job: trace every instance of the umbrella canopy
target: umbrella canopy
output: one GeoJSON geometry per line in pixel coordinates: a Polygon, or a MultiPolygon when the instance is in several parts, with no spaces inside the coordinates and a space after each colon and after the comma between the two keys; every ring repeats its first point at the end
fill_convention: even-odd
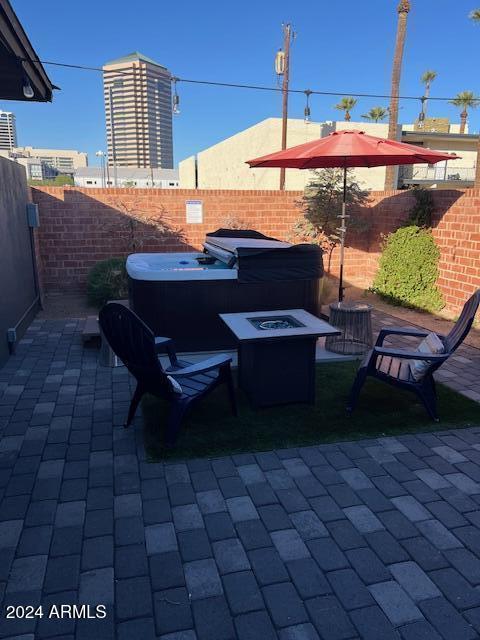
{"type": "Polygon", "coordinates": [[[432,164],[444,160],[457,159],[456,154],[449,154],[391,140],[370,136],[361,131],[344,130],[332,133],[323,138],[251,160],[247,161],[251,168],[263,167],[292,168],[304,169],[329,168],[373,167],[381,166],[426,163],[432,164]]]}
{"type": "Polygon", "coordinates": [[[372,167],[424,163],[433,164],[445,160],[457,159],[459,156],[436,151],[392,140],[367,135],[362,131],[345,130],[334,132],[323,138],[251,160],[246,162],[253,168],[266,168],[270,167],[281,168],[315,169],[320,168],[344,168],[342,213],[338,216],[342,224],[339,228],[340,236],[340,252],[339,303],[343,301],[344,294],[343,279],[346,218],[347,169],[355,167],[372,167]]]}

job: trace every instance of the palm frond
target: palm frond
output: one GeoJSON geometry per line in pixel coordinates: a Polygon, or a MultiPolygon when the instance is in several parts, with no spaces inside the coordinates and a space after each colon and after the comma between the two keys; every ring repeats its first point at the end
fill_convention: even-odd
{"type": "Polygon", "coordinates": [[[430,84],[437,76],[437,72],[433,70],[427,70],[422,74],[421,78],[421,82],[424,84],[430,84]]]}
{"type": "Polygon", "coordinates": [[[389,110],[388,108],[380,106],[376,106],[371,108],[369,112],[361,116],[364,119],[368,121],[378,122],[383,120],[387,117],[389,110]]]}
{"type": "Polygon", "coordinates": [[[453,105],[457,107],[468,108],[477,108],[480,104],[480,98],[471,91],[464,91],[459,93],[458,93],[456,97],[449,102],[453,105]]]}
{"type": "Polygon", "coordinates": [[[355,107],[357,103],[357,99],[352,97],[343,97],[340,101],[335,107],[336,109],[345,111],[349,111],[355,107]]]}

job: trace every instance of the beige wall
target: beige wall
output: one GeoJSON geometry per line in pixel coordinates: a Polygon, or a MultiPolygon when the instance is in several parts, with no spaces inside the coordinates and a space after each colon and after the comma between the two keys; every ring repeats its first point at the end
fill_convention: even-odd
{"type": "Polygon", "coordinates": [[[432,149],[449,153],[455,153],[461,157],[456,160],[448,160],[448,166],[470,167],[474,168],[476,166],[477,150],[477,141],[473,139],[462,141],[452,141],[438,138],[437,140],[432,140],[432,143],[428,145],[432,149]]]}
{"type": "MultiPolygon", "coordinates": [[[[279,169],[252,169],[246,164],[247,160],[280,150],[281,132],[281,118],[269,118],[197,154],[198,174],[198,187],[209,189],[260,189],[264,190],[279,189],[279,169]]],[[[323,137],[336,130],[352,129],[360,130],[379,137],[387,137],[388,127],[385,123],[351,122],[342,122],[306,123],[300,119],[289,119],[288,123],[287,148],[323,137]]],[[[385,167],[366,169],[355,169],[356,178],[364,189],[383,190],[385,177],[385,167]]],[[[191,188],[195,187],[195,155],[179,162],[180,188],[191,188]]],[[[303,190],[311,178],[311,172],[292,169],[286,171],[286,190],[303,190]]]]}
{"type": "Polygon", "coordinates": [[[191,156],[179,163],[179,184],[181,188],[192,189],[196,187],[195,181],[196,181],[196,156],[191,156]]]}

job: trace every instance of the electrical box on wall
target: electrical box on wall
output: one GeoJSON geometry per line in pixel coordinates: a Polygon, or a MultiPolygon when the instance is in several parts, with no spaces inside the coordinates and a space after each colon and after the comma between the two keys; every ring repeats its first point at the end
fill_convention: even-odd
{"type": "Polygon", "coordinates": [[[38,205],[33,203],[27,203],[26,207],[27,209],[27,215],[28,225],[32,228],[37,228],[40,226],[38,205]]]}

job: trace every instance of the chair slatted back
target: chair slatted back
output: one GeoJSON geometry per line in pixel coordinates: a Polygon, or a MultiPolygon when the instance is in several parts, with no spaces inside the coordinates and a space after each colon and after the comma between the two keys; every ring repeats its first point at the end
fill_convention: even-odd
{"type": "Polygon", "coordinates": [[[469,332],[473,323],[477,311],[480,304],[480,288],[469,299],[465,304],[459,318],[445,339],[445,346],[448,352],[451,353],[455,351],[461,344],[469,332]]]}
{"type": "Polygon", "coordinates": [[[147,388],[158,387],[169,390],[170,386],[157,355],[155,347],[155,338],[153,333],[147,325],[132,311],[124,305],[112,302],[105,305],[99,313],[99,323],[103,333],[114,352],[137,380],[141,384],[147,388]]]}

